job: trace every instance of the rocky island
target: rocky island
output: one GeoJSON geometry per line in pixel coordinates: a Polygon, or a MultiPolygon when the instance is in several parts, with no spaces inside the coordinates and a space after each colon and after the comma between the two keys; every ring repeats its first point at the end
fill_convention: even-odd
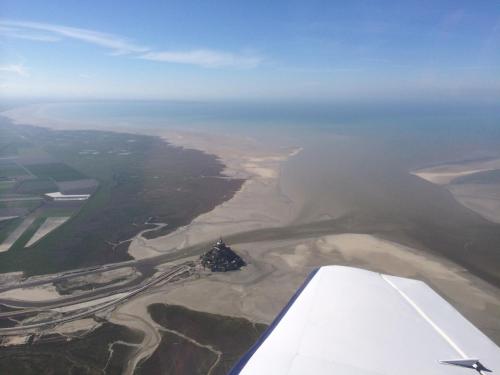
{"type": "Polygon", "coordinates": [[[237,270],[246,265],[243,259],[234,252],[230,247],[226,245],[221,238],[212,248],[199,257],[204,268],[209,268],[213,272],[223,272],[237,270]]]}

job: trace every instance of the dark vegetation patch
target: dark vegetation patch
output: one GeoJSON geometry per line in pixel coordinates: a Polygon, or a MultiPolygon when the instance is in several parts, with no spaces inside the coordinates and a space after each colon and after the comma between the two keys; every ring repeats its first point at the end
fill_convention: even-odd
{"type": "Polygon", "coordinates": [[[18,201],[0,202],[0,216],[17,216],[22,217],[37,209],[40,205],[42,201],[36,200],[32,200],[28,201],[18,201]]]}
{"type": "MultiPolygon", "coordinates": [[[[150,314],[156,322],[166,328],[180,333],[203,345],[207,345],[222,353],[221,359],[211,374],[226,374],[236,362],[251,346],[260,336],[267,327],[262,324],[255,324],[245,319],[224,316],[194,311],[178,306],[155,304],[148,307],[150,314]]],[[[166,373],[185,374],[206,374],[208,369],[214,364],[216,357],[213,351],[195,344],[172,333],[164,333],[161,345],[153,355],[141,365],[138,371],[139,374],[162,374],[166,373]]]]}
{"type": "MultiPolygon", "coordinates": [[[[16,133],[15,129],[0,129],[0,157],[11,156],[18,155],[22,149],[27,147],[31,147],[30,143],[25,141],[16,133]]],[[[5,121],[4,119],[1,121],[5,121]]]]}
{"type": "Polygon", "coordinates": [[[55,162],[56,163],[34,164],[27,166],[31,173],[42,179],[51,179],[55,181],[71,181],[84,179],[86,177],[84,175],[73,168],[63,163],[55,162]]]}
{"type": "MultiPolygon", "coordinates": [[[[75,293],[79,293],[85,291],[90,291],[94,289],[100,288],[104,288],[108,286],[112,286],[117,284],[128,280],[127,284],[134,283],[136,277],[129,279],[129,275],[123,275],[123,276],[115,278],[107,282],[93,282],[93,280],[84,277],[77,281],[73,278],[58,280],[53,283],[58,293],[62,295],[70,295],[75,293]]],[[[137,275],[137,278],[141,276],[142,275],[137,275]]]]}
{"type": "Polygon", "coordinates": [[[33,222],[16,241],[10,248],[9,251],[23,251],[26,245],[32,237],[40,227],[47,218],[43,216],[38,216],[33,222]]]}
{"type": "MultiPolygon", "coordinates": [[[[204,375],[208,373],[210,369],[217,359],[217,355],[207,348],[201,347],[183,338],[168,332],[162,332],[162,340],[159,346],[155,352],[136,372],[138,374],[150,375],[175,374],[180,375],[184,374],[188,375],[204,375]]],[[[214,374],[218,372],[211,372],[214,374]]]]}
{"type": "Polygon", "coordinates": [[[21,223],[23,219],[21,218],[14,218],[12,219],[0,221],[0,243],[2,243],[9,235],[12,231],[14,231],[17,226],[21,223]]]}
{"type": "Polygon", "coordinates": [[[75,339],[68,341],[63,336],[48,337],[32,344],[19,347],[11,347],[3,348],[0,352],[0,374],[33,375],[51,375],[59,374],[64,375],[83,374],[90,375],[97,374],[102,375],[105,367],[105,374],[122,374],[126,360],[135,348],[129,346],[119,345],[113,355],[106,368],[110,352],[107,347],[112,343],[119,340],[130,343],[140,343],[142,339],[139,335],[123,327],[107,323],[80,339],[75,339]]]}
{"type": "Polygon", "coordinates": [[[0,177],[0,194],[9,193],[11,192],[15,184],[15,181],[6,180],[2,180],[0,177]]]}
{"type": "Polygon", "coordinates": [[[84,179],[82,180],[68,181],[60,182],[59,181],[57,185],[59,190],[60,191],[65,194],[92,194],[97,189],[98,183],[95,179],[84,179]]]}
{"type": "Polygon", "coordinates": [[[21,181],[16,187],[16,193],[21,194],[30,194],[35,195],[53,192],[59,191],[58,190],[57,184],[52,180],[48,178],[35,178],[37,179],[32,179],[21,181]]]}
{"type": "Polygon", "coordinates": [[[21,167],[15,163],[13,162],[0,162],[0,179],[5,178],[23,176],[25,176],[29,174],[21,167]]]}
{"type": "MultiPolygon", "coordinates": [[[[27,211],[31,211],[40,206],[41,202],[41,199],[32,199],[34,200],[28,199],[30,200],[16,200],[4,201],[0,201],[0,209],[24,209],[27,211]]],[[[14,215],[9,215],[12,216],[14,215]]]]}

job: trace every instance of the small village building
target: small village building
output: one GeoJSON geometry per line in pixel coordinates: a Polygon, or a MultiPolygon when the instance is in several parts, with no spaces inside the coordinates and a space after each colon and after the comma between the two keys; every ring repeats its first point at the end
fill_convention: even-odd
{"type": "Polygon", "coordinates": [[[60,193],[62,192],[54,192],[52,193],[48,193],[44,194],[45,197],[50,200],[55,201],[81,201],[86,200],[92,195],[88,194],[71,195],[60,193]]]}

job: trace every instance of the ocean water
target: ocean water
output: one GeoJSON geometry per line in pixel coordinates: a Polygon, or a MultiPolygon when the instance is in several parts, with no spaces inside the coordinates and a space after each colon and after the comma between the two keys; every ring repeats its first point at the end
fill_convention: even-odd
{"type": "Polygon", "coordinates": [[[85,102],[64,102],[33,105],[28,108],[34,115],[44,119],[70,123],[77,125],[102,126],[108,128],[167,128],[181,130],[231,132],[256,136],[296,134],[302,136],[314,133],[330,133],[378,136],[407,135],[429,137],[448,135],[473,137],[478,135],[500,136],[500,107],[494,103],[461,102],[461,101],[443,103],[439,102],[406,101],[396,102],[309,102],[305,101],[289,102],[243,102],[239,101],[229,102],[136,101],[89,101],[85,102]]]}

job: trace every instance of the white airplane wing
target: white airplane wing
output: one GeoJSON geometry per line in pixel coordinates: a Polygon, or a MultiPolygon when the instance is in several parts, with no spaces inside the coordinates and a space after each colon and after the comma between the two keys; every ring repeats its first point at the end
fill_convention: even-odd
{"type": "Polygon", "coordinates": [[[314,271],[259,340],[233,368],[229,374],[256,375],[306,374],[393,375],[447,375],[500,374],[500,348],[461,315],[448,303],[423,282],[415,280],[385,275],[356,268],[336,266],[326,266],[314,271]]]}

